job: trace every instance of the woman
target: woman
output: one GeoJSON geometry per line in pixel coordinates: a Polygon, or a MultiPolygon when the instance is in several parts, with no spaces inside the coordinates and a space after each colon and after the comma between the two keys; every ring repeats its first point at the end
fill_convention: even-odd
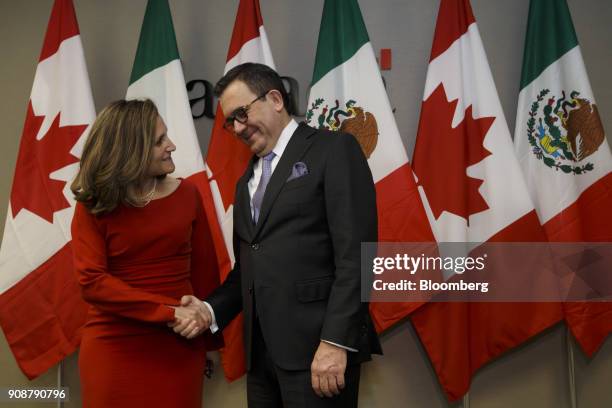
{"type": "Polygon", "coordinates": [[[217,265],[207,224],[199,194],[195,186],[186,181],[166,176],[175,169],[171,154],[176,149],[167,134],[167,129],[151,100],[121,100],[111,104],[98,115],[85,144],[77,176],[71,187],[77,201],[72,227],[74,262],[83,297],[90,306],[81,344],[79,362],[84,407],[200,407],[206,347],[218,347],[219,340],[208,333],[190,340],[177,335],[167,326],[184,319],[198,319],[193,309],[180,306],[180,298],[188,293],[203,298],[218,285],[217,265]]]}

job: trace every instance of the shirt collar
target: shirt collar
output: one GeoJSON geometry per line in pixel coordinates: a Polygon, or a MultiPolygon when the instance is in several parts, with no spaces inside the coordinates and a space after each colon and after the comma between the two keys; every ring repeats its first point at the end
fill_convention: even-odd
{"type": "Polygon", "coordinates": [[[292,118],[282,131],[276,144],[272,151],[274,152],[277,158],[281,157],[293,134],[298,127],[298,123],[292,118]]]}

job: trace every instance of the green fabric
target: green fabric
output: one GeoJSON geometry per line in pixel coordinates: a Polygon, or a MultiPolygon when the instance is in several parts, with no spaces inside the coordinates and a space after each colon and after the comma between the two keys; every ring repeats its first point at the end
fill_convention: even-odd
{"type": "Polygon", "coordinates": [[[320,80],[323,76],[352,57],[364,44],[368,43],[369,39],[357,0],[326,0],[324,4],[312,82],[313,85],[320,80]]]}
{"type": "Polygon", "coordinates": [[[521,80],[521,90],[536,78],[549,66],[570,50],[578,45],[578,42],[566,0],[531,0],[525,42],[521,80]]]}
{"type": "Polygon", "coordinates": [[[149,0],[147,6],[141,30],[139,42],[131,75],[129,84],[132,84],[148,73],[172,61],[180,58],[177,46],[169,5],[167,0],[149,0]]]}

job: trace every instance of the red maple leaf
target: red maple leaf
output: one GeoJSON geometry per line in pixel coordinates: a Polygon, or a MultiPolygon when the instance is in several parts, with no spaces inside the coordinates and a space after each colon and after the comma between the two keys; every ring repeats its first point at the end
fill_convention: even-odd
{"type": "Polygon", "coordinates": [[[448,101],[443,85],[440,84],[423,104],[413,160],[413,168],[426,195],[435,218],[438,219],[444,210],[462,217],[469,221],[469,216],[489,208],[478,190],[483,181],[468,176],[466,168],[481,161],[491,153],[483,147],[483,140],[496,117],[486,117],[474,119],[471,105],[466,109],[463,121],[452,129],[452,121],[458,100],[448,101]]]}
{"type": "Polygon", "coordinates": [[[69,152],[88,125],[67,126],[59,127],[60,113],[58,113],[48,131],[41,140],[37,140],[36,136],[44,120],[44,116],[35,116],[30,102],[28,109],[18,156],[10,201],[14,218],[24,208],[53,223],[53,212],[61,210],[70,206],[63,193],[64,181],[54,180],[49,177],[51,173],[73,163],[78,162],[78,159],[69,152]]]}

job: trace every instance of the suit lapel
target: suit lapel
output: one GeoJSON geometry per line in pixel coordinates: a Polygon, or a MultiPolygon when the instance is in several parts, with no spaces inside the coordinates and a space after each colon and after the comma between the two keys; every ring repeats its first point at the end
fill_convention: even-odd
{"type": "Polygon", "coordinates": [[[257,156],[253,156],[250,161],[244,174],[239,180],[237,184],[237,195],[234,210],[235,211],[234,216],[235,227],[238,231],[242,231],[245,237],[247,237],[249,242],[252,240],[254,230],[254,226],[252,221],[250,197],[248,189],[248,183],[253,174],[253,168],[254,164],[257,159],[257,156]]]}
{"type": "Polygon", "coordinates": [[[279,161],[266,188],[257,225],[255,227],[253,238],[256,237],[269,214],[273,203],[280,192],[291,172],[293,166],[304,154],[312,142],[311,136],[316,132],[316,130],[302,123],[298,127],[292,136],[279,161]]]}

